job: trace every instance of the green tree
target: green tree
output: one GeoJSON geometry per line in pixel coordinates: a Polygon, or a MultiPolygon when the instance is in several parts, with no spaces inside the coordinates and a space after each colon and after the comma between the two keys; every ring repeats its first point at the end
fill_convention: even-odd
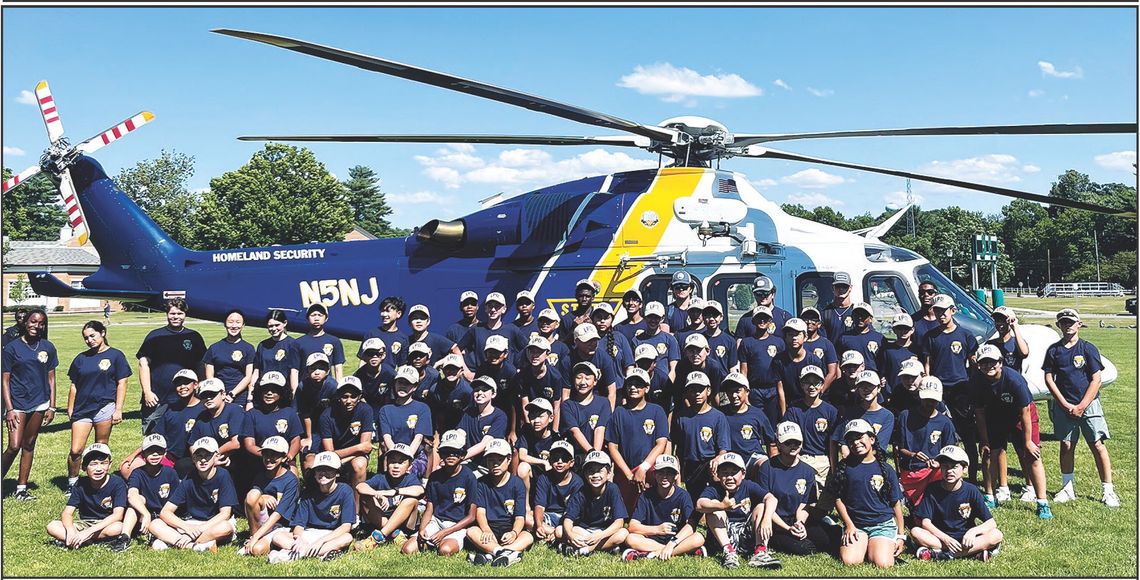
{"type": "Polygon", "coordinates": [[[203,197],[199,213],[200,227],[197,238],[200,247],[206,249],[338,241],[352,229],[353,210],[348,201],[345,188],[331,175],[310,150],[271,142],[241,168],[210,180],[210,190],[203,197]]]}
{"type": "Polygon", "coordinates": [[[353,221],[355,225],[378,237],[391,237],[407,235],[405,230],[394,228],[386,218],[393,212],[392,208],[386,203],[385,196],[379,185],[380,178],[371,168],[358,165],[349,169],[349,179],[342,183],[347,191],[347,200],[353,211],[353,221]]]}
{"type": "Polygon", "coordinates": [[[27,298],[28,294],[31,290],[31,287],[25,275],[18,275],[16,279],[10,286],[7,298],[9,306],[20,302],[27,298]]]}
{"type": "MultiPolygon", "coordinates": [[[[2,226],[4,236],[14,240],[58,240],[60,233],[60,229],[67,224],[67,216],[59,204],[60,200],[58,189],[47,174],[40,173],[5,194],[3,201],[2,226]]],[[[3,168],[3,180],[11,179],[12,171],[8,168],[3,168]]]]}
{"type": "Polygon", "coordinates": [[[181,246],[192,247],[198,223],[196,217],[201,201],[200,196],[188,189],[187,182],[194,174],[194,157],[179,153],[162,150],[158,159],[139,161],[134,167],[122,170],[115,179],[115,184],[181,246]]]}

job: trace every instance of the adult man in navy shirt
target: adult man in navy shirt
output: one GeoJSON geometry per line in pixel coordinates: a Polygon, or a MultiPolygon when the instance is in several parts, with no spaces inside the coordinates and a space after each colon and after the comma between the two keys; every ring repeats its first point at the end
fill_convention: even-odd
{"type": "Polygon", "coordinates": [[[841,353],[851,350],[859,351],[864,357],[865,370],[871,370],[877,372],[883,367],[882,360],[885,337],[874,328],[874,314],[871,305],[861,302],[853,306],[851,316],[853,320],[853,327],[835,341],[836,350],[841,353]]]}
{"type": "Polygon", "coordinates": [[[143,433],[149,434],[170,404],[176,402],[179,397],[174,393],[173,378],[177,372],[184,369],[194,370],[196,374],[204,376],[204,369],[201,362],[207,349],[202,336],[197,332],[184,326],[188,308],[185,300],[175,298],[166,303],[167,326],[150,331],[136,353],[139,363],[139,379],[142,392],[140,401],[143,433]]]}
{"type": "Polygon", "coordinates": [[[969,472],[971,479],[976,481],[978,465],[977,430],[974,417],[973,402],[968,386],[968,370],[973,364],[973,356],[978,346],[977,340],[970,332],[956,324],[954,317],[957,309],[953,299],[948,295],[942,294],[935,298],[932,308],[940,323],[939,327],[928,332],[923,339],[927,375],[937,376],[943,383],[946,403],[957,431],[963,442],[967,455],[971,461],[969,472]]]}
{"type": "Polygon", "coordinates": [[[787,311],[775,305],[774,301],[777,291],[775,284],[770,278],[764,275],[760,275],[753,281],[753,294],[756,304],[753,309],[741,316],[735,328],[735,336],[739,338],[755,335],[755,324],[753,320],[754,315],[760,307],[766,307],[770,309],[772,318],[769,333],[779,337],[785,323],[793,316],[787,311]]]}
{"type": "Polygon", "coordinates": [[[822,330],[824,330],[826,337],[834,343],[846,332],[852,329],[854,321],[852,317],[853,304],[852,299],[852,280],[848,272],[835,272],[832,286],[834,298],[833,302],[824,308],[821,313],[822,330]]]}

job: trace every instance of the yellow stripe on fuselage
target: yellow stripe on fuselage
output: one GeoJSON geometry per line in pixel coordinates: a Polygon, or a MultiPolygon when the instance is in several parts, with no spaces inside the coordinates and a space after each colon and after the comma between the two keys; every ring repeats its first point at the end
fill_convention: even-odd
{"type": "Polygon", "coordinates": [[[692,195],[700,180],[710,170],[701,168],[667,168],[660,170],[651,190],[639,196],[633,206],[627,210],[623,222],[616,233],[614,241],[598,263],[591,277],[600,283],[603,288],[597,299],[618,299],[633,286],[639,271],[648,265],[642,263],[630,264],[625,271],[619,269],[621,257],[628,252],[632,255],[648,254],[657,250],[666,231],[674,218],[673,205],[678,198],[692,195]],[[654,212],[660,221],[652,226],[644,225],[641,218],[648,211],[654,212]]]}

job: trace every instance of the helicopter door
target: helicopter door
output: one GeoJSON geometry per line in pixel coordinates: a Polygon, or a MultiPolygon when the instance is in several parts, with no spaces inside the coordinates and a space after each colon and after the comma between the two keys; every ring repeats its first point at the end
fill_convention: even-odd
{"type": "Polygon", "coordinates": [[[724,312],[723,323],[728,331],[735,331],[737,322],[755,307],[755,300],[752,291],[752,286],[757,274],[727,274],[714,277],[709,286],[709,300],[715,300],[720,302],[724,312]]]}
{"type": "Polygon", "coordinates": [[[813,307],[821,311],[833,301],[832,283],[834,279],[834,273],[828,272],[813,272],[802,273],[796,280],[797,314],[807,307],[813,307]]]}
{"type": "Polygon", "coordinates": [[[884,335],[894,337],[891,323],[894,316],[900,313],[908,313],[916,311],[917,307],[903,279],[894,273],[878,272],[867,273],[863,280],[863,292],[874,311],[876,329],[884,335]]]}

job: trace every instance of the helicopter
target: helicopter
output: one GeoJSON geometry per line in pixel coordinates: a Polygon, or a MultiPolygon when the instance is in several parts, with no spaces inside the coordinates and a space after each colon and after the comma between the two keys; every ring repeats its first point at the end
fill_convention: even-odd
{"type": "MultiPolygon", "coordinates": [[[[398,62],[276,35],[219,28],[215,32],[620,132],[601,136],[529,135],[242,135],[241,140],[376,143],[456,143],[560,146],[593,145],[642,149],[659,155],[659,167],[583,178],[484,203],[481,210],[454,220],[431,219],[406,238],[199,251],[180,247],[116,186],[90,155],[106,137],[68,146],[55,107],[41,108],[51,141],[39,164],[4,183],[5,192],[41,170],[53,177],[100,256],[102,266],[76,289],[47,272],[32,273],[30,283],[41,296],[86,297],[134,302],[160,308],[166,298],[187,298],[194,318],[221,321],[229,310],[240,309],[258,326],[268,308],[283,308],[293,329],[306,328],[305,309],[319,302],[329,309],[328,332],[343,338],[360,339],[378,324],[377,307],[384,296],[402,296],[433,311],[436,329],[451,322],[461,292],[516,294],[529,289],[536,304],[564,314],[574,307],[576,283],[589,278],[600,287],[595,300],[618,304],[627,290],[638,289],[646,301],[669,302],[672,274],[684,270],[694,276],[696,295],[720,302],[730,324],[754,307],[738,299],[761,273],[775,281],[777,305],[791,312],[827,305],[836,272],[850,274],[854,301],[870,302],[882,331],[896,313],[919,310],[918,285],[929,280],[957,303],[959,323],[983,342],[995,334],[989,308],[950,280],[925,257],[879,240],[909,207],[878,226],[853,233],[789,215],[758,191],[742,173],[719,169],[720,161],[733,158],[781,159],[878,173],[1123,217],[1135,217],[1135,210],[1113,208],[977,183],[802,155],[768,147],[768,143],[806,139],[891,136],[1136,133],[1137,123],[1109,123],[931,127],[801,133],[735,133],[712,119],[687,115],[648,125],[510,89],[398,62]]],[[[1057,340],[1057,333],[1044,325],[1021,325],[1031,350],[1026,376],[1036,399],[1049,397],[1040,366],[1046,347],[1057,340]]],[[[117,139],[142,125],[134,121],[108,132],[117,139]]],[[[1116,379],[1117,369],[1105,358],[1104,384],[1116,379]]],[[[150,121],[154,115],[143,113],[131,119],[150,121]]]]}

